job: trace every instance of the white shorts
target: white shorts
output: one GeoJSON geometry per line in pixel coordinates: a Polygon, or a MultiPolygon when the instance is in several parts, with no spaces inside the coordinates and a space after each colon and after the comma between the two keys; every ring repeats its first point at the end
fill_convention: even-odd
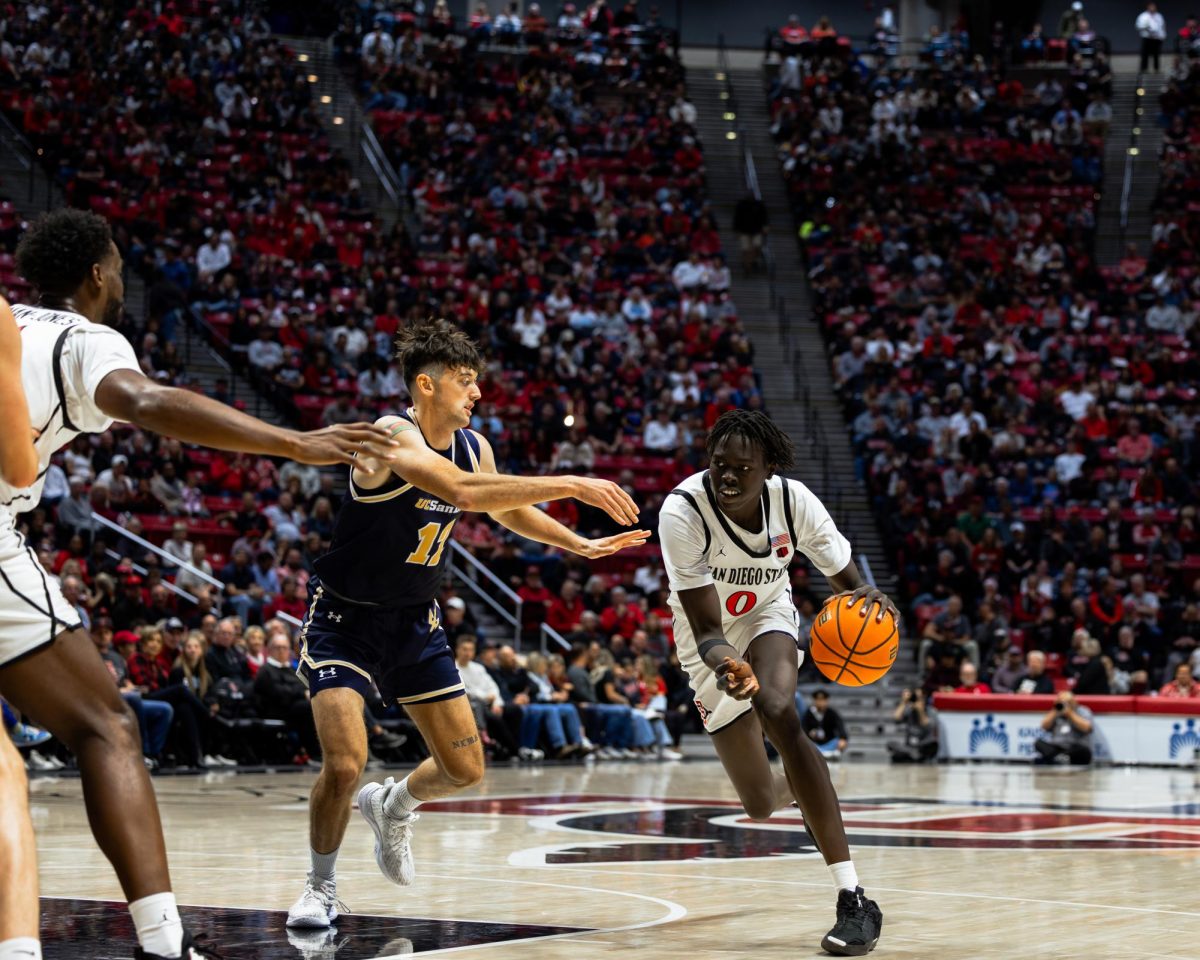
{"type": "Polygon", "coordinates": [[[64,597],[57,583],[42,567],[22,535],[13,528],[8,517],[0,515],[0,667],[52,642],[59,634],[82,626],[78,613],[64,597]]]}
{"type": "MultiPolygon", "coordinates": [[[[707,733],[712,734],[729,725],[752,708],[750,700],[736,700],[718,688],[716,674],[700,658],[690,625],[681,607],[673,603],[674,621],[674,636],[681,665],[687,674],[696,705],[707,733]]],[[[754,639],[767,633],[778,632],[798,638],[799,617],[789,590],[777,598],[726,624],[726,639],[744,657],[754,639]]],[[[804,652],[797,647],[797,670],[803,661],[804,652]]]]}

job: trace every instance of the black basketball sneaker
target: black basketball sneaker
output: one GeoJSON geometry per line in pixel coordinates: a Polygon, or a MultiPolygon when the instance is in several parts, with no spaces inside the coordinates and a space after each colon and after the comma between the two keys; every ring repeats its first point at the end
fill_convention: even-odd
{"type": "Polygon", "coordinates": [[[837,907],[837,922],[823,939],[821,945],[824,950],[835,956],[864,956],[874,949],[878,942],[882,926],[882,913],[876,902],[865,897],[863,889],[860,885],[852,891],[844,890],[839,892],[837,907]]]}
{"type": "Polygon", "coordinates": [[[182,945],[182,949],[179,958],[169,958],[145,951],[141,947],[137,947],[134,952],[134,960],[219,960],[220,955],[206,947],[202,950],[195,942],[191,934],[185,930],[182,945]]]}

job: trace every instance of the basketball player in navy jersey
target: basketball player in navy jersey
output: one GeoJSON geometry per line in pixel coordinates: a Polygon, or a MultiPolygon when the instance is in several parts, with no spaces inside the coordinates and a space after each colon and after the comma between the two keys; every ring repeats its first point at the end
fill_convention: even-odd
{"type": "Polygon", "coordinates": [[[841,596],[850,597],[864,616],[898,612],[883,592],[864,582],[853,560],[850,547],[819,500],[802,484],[782,476],[795,459],[791,441],[764,413],[735,409],[720,416],[708,437],[709,469],[684,480],[669,496],[660,513],[659,533],[669,584],[677,650],[715,749],[750,818],[764,819],[795,800],[803,814],[805,827],[826,861],[838,893],[836,924],[822,940],[823,949],[838,956],[863,956],[876,946],[882,926],[882,913],[859,884],[826,761],[802,729],[795,701],[798,666],[802,659],[788,572],[797,552],[805,554],[841,596]],[[782,757],[784,774],[773,772],[764,747],[764,732],[782,757]]]}
{"type": "Polygon", "coordinates": [[[374,832],[377,864],[390,881],[407,886],[414,878],[410,836],[420,803],[453,794],[480,781],[485,766],[482,744],[441,620],[437,600],[454,525],[463,511],[482,511],[518,535],[594,559],[646,542],[650,532],[636,529],[598,540],[585,539],[554,520],[534,504],[571,497],[600,508],[624,526],[635,524],[638,510],[631,498],[615,483],[581,476],[517,477],[498,475],[490,444],[469,428],[472,409],[481,396],[477,380],[483,362],[470,338],[445,321],[436,321],[402,332],[396,353],[414,405],[403,415],[378,420],[401,446],[389,472],[351,470],[349,496],[339,511],[330,550],[318,560],[309,586],[311,605],[301,631],[301,675],[308,684],[324,759],[310,802],[311,869],[302,895],[289,912],[288,927],[327,930],[337,915],[335,864],[368,752],[363,716],[364,695],[373,682],[386,702],[403,704],[433,754],[401,782],[369,783],[357,793],[360,811],[374,832]]]}
{"type": "MultiPolygon", "coordinates": [[[[0,829],[0,877],[6,878],[0,885],[0,960],[15,960],[20,957],[41,960],[39,933],[37,855],[28,806],[28,785],[22,759],[6,734],[0,731],[0,810],[5,811],[0,829]]],[[[33,443],[34,432],[21,383],[21,338],[8,303],[0,297],[0,417],[5,426],[0,432],[0,482],[19,487],[29,486],[37,479],[38,455],[33,443]]]]}
{"type": "Polygon", "coordinates": [[[122,257],[103,218],[86,211],[61,207],[39,218],[24,234],[16,252],[17,271],[38,290],[38,302],[12,306],[21,341],[20,381],[35,432],[38,470],[32,483],[21,486],[0,477],[0,694],[66,745],[77,760],[89,822],[96,840],[114,868],[127,900],[138,942],[134,960],[200,960],[204,955],[184,928],[171,887],[167,857],[154,791],[144,764],[137,721],[121,697],[74,607],[45,573],[17,526],[17,516],[39,502],[52,454],[81,434],[105,432],[114,421],[129,422],[160,434],[220,449],[285,457],[314,465],[350,461],[364,450],[387,459],[397,449],[384,430],[370,424],[350,424],[302,434],[268,424],[201,395],[158,383],[145,375],[128,340],[112,327],[123,315],[122,257]]]}

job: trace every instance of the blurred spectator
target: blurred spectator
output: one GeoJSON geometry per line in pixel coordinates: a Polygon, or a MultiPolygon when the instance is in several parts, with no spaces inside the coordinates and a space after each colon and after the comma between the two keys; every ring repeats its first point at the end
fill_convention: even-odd
{"type": "Polygon", "coordinates": [[[977,668],[968,660],[963,662],[960,668],[959,685],[954,689],[954,693],[981,694],[988,694],[992,692],[990,686],[979,679],[977,668]]]}
{"type": "Polygon", "coordinates": [[[1033,650],[1028,653],[1026,660],[1026,668],[1014,692],[1025,695],[1034,694],[1048,694],[1054,692],[1054,685],[1052,680],[1046,673],[1046,656],[1041,650],[1033,650]]]}
{"type": "Polygon", "coordinates": [[[829,693],[823,689],[818,689],[812,696],[812,701],[802,718],[802,729],[827,759],[838,759],[847,748],[849,736],[844,723],[838,711],[829,704],[829,693]]]}
{"type": "Polygon", "coordinates": [[[1159,696],[1169,698],[1189,698],[1200,697],[1200,684],[1194,679],[1191,666],[1187,663],[1180,663],[1175,668],[1172,680],[1163,686],[1158,692],[1159,696]]]}
{"type": "Polygon", "coordinates": [[[1059,693],[1053,706],[1046,714],[1041,723],[1043,735],[1033,743],[1037,754],[1034,760],[1035,764],[1059,763],[1077,765],[1088,765],[1092,759],[1091,739],[1093,724],[1091,711],[1078,703],[1073,693],[1064,690],[1059,693]]]}
{"type": "Polygon", "coordinates": [[[480,734],[494,759],[504,759],[520,755],[520,748],[512,728],[520,728],[521,708],[514,704],[506,706],[497,683],[483,663],[475,659],[476,649],[475,637],[470,634],[461,634],[455,646],[455,658],[480,734]]]}
{"type": "Polygon", "coordinates": [[[1007,649],[1004,660],[992,673],[990,686],[992,691],[996,693],[1015,693],[1027,675],[1023,660],[1022,648],[1014,644],[1007,649]]]}
{"type": "Polygon", "coordinates": [[[1166,37],[1165,21],[1155,2],[1149,2],[1136,19],[1135,26],[1141,39],[1141,47],[1139,71],[1145,73],[1152,60],[1154,72],[1160,71],[1160,57],[1163,43],[1166,37]]]}
{"type": "Polygon", "coordinates": [[[285,635],[275,634],[267,643],[265,663],[258,669],[253,682],[254,703],[260,716],[285,722],[289,731],[296,735],[308,758],[320,759],[321,751],[307,687],[297,674],[293,665],[291,644],[285,635]]]}
{"type": "Polygon", "coordinates": [[[892,763],[922,763],[936,758],[939,748],[936,709],[926,704],[924,693],[920,688],[902,690],[901,698],[893,714],[893,720],[897,725],[900,739],[888,741],[887,746],[892,763]]]}
{"type": "Polygon", "coordinates": [[[237,644],[240,632],[240,624],[236,618],[225,618],[217,622],[212,638],[211,645],[205,655],[207,670],[214,680],[229,679],[248,687],[253,679],[243,651],[237,644]]]}

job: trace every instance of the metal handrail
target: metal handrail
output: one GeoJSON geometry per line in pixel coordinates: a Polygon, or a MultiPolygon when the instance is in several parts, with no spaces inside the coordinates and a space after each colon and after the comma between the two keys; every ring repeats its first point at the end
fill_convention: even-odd
{"type": "Polygon", "coordinates": [[[857,565],[864,581],[873,587],[877,586],[868,556],[865,554],[860,554],[857,558],[857,565]]]}
{"type": "Polygon", "coordinates": [[[1145,95],[1144,75],[1140,70],[1136,79],[1135,94],[1133,102],[1133,115],[1129,143],[1125,152],[1125,163],[1121,196],[1119,208],[1119,242],[1123,252],[1126,240],[1126,231],[1128,226],[1130,198],[1132,192],[1133,170],[1135,159],[1140,153],[1138,146],[1143,113],[1142,103],[1145,95]]]}
{"type": "MultiPolygon", "coordinates": [[[[140,546],[152,552],[165,561],[189,572],[220,590],[223,595],[226,586],[223,582],[188,563],[180,560],[155,545],[93,511],[92,516],[94,521],[128,538],[140,546]]],[[[187,591],[164,579],[160,582],[171,592],[193,604],[198,603],[198,598],[187,591]]],[[[274,617],[294,627],[303,626],[301,620],[283,611],[276,611],[274,617]]],[[[131,562],[132,569],[140,575],[149,573],[145,567],[131,562]]],[[[121,555],[111,549],[105,549],[108,555],[116,559],[122,559],[121,555]]]]}
{"type": "Polygon", "coordinates": [[[556,629],[543,622],[540,625],[540,650],[544,655],[548,653],[547,640],[552,640],[565,650],[569,650],[571,645],[556,629]]]}
{"type": "Polygon", "coordinates": [[[362,152],[394,207],[399,211],[404,208],[404,192],[402,180],[387,156],[369,122],[365,120],[361,123],[362,152]]]}
{"type": "Polygon", "coordinates": [[[128,538],[141,547],[148,550],[166,562],[179,567],[211,585],[220,588],[223,592],[225,585],[221,581],[188,563],[179,560],[161,548],[147,540],[93,511],[91,515],[93,521],[128,538]]]}
{"type": "MultiPolygon", "coordinates": [[[[198,598],[167,580],[160,581],[169,591],[193,604],[198,602],[198,598]]],[[[130,567],[136,573],[143,576],[149,575],[148,569],[137,563],[130,561],[130,567]]],[[[106,547],[106,554],[111,558],[120,561],[125,559],[121,553],[106,547]]]]}
{"type": "Polygon", "coordinates": [[[472,589],[476,596],[485,602],[498,616],[512,627],[514,632],[514,641],[519,648],[521,639],[522,625],[523,601],[517,593],[460,543],[451,539],[450,570],[472,589]],[[468,575],[466,571],[455,562],[463,559],[469,567],[472,574],[482,573],[485,579],[515,607],[513,613],[508,610],[477,582],[475,576],[468,575]]]}

